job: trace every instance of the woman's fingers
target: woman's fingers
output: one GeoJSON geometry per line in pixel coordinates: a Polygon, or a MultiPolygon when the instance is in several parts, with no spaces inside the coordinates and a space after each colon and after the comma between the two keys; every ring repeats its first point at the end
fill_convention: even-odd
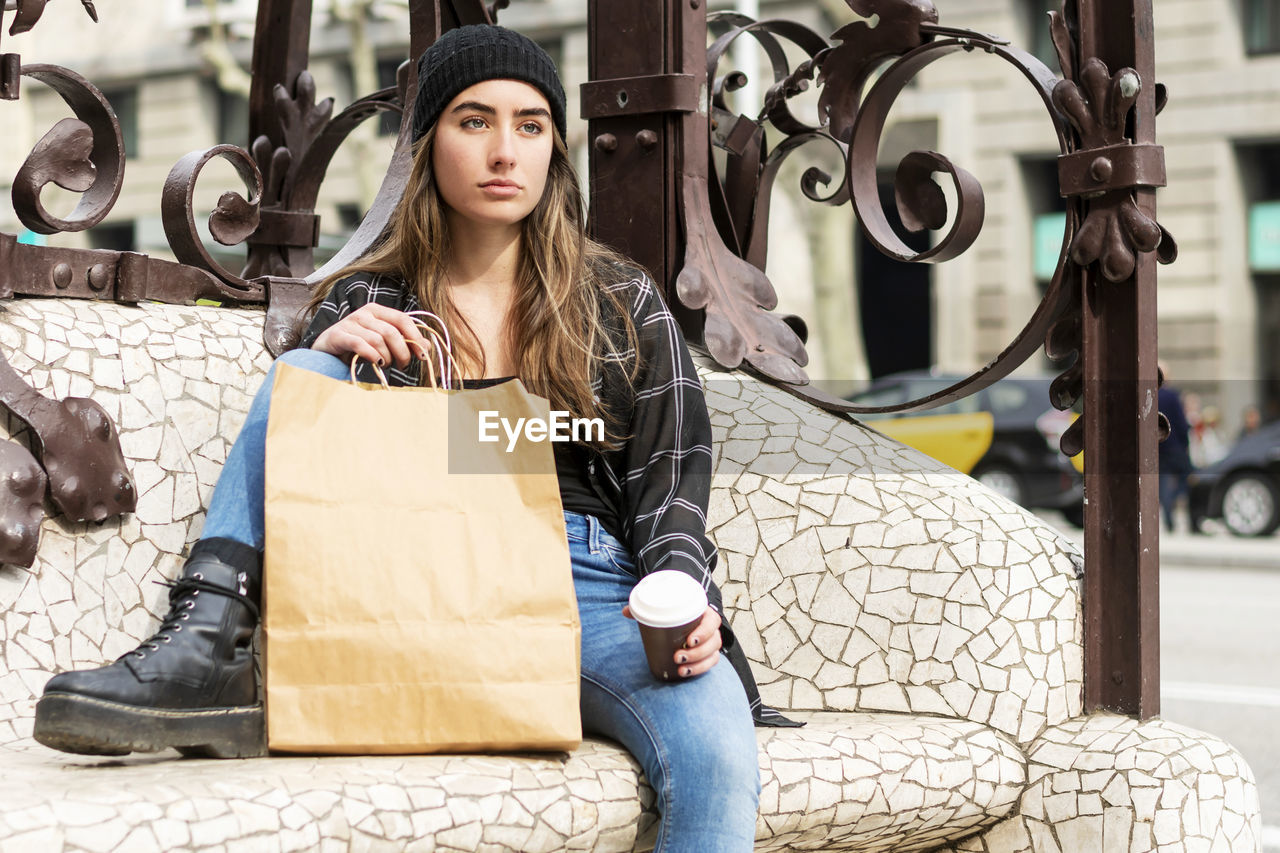
{"type": "Polygon", "coordinates": [[[422,332],[414,318],[405,313],[389,309],[392,315],[380,318],[393,325],[400,334],[401,338],[406,343],[406,350],[411,353],[413,357],[424,359],[435,354],[435,348],[422,332]]]}
{"type": "Polygon", "coordinates": [[[354,356],[374,363],[385,364],[389,359],[389,353],[382,338],[358,324],[350,323],[340,323],[331,327],[321,334],[313,344],[312,349],[325,352],[348,361],[354,356]]]}
{"type": "Polygon", "coordinates": [[[371,360],[381,366],[388,364],[392,359],[390,348],[383,335],[361,323],[352,323],[346,332],[352,345],[351,351],[363,358],[369,358],[368,354],[373,353],[371,360]]]}
{"type": "Polygon", "coordinates": [[[708,607],[700,623],[689,635],[683,648],[674,654],[680,676],[691,677],[707,672],[719,659],[722,641],[719,630],[722,620],[719,614],[712,608],[708,607]]]}
{"type": "Polygon", "coordinates": [[[700,622],[688,636],[685,645],[689,650],[696,651],[701,647],[705,647],[709,643],[713,642],[718,646],[720,638],[719,630],[723,620],[720,615],[715,609],[708,606],[700,622]]]}
{"type": "Polygon", "coordinates": [[[408,365],[413,355],[403,333],[397,325],[371,314],[360,318],[360,325],[368,332],[376,336],[376,340],[367,337],[380,352],[385,353],[386,360],[384,364],[393,363],[402,369],[408,365]]]}
{"type": "MultiPolygon", "coordinates": [[[[673,654],[680,677],[688,678],[703,674],[711,669],[719,661],[722,641],[719,629],[722,623],[722,618],[719,613],[709,606],[699,623],[688,636],[684,647],[673,654]]],[[[624,605],[622,612],[624,616],[630,619],[635,618],[628,605],[624,605]]]]}
{"type": "Polygon", "coordinates": [[[345,359],[353,355],[385,366],[392,363],[402,368],[408,365],[411,359],[428,352],[426,341],[410,317],[403,312],[371,302],[363,306],[325,330],[311,347],[345,359]]]}
{"type": "Polygon", "coordinates": [[[720,660],[720,653],[718,648],[713,654],[702,660],[679,666],[678,672],[682,677],[689,678],[700,675],[710,670],[720,660]]]}

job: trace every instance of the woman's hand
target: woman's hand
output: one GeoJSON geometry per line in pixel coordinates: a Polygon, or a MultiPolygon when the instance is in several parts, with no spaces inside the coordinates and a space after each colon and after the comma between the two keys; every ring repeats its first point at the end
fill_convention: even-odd
{"type": "Polygon", "coordinates": [[[413,357],[419,357],[431,351],[427,341],[410,316],[398,310],[375,303],[367,303],[322,332],[310,347],[349,361],[353,355],[382,366],[393,364],[403,370],[413,357]]]}
{"type": "MultiPolygon", "coordinates": [[[[719,661],[722,642],[720,627],[723,619],[716,610],[708,606],[700,622],[688,635],[684,648],[677,650],[674,655],[678,674],[682,677],[688,678],[703,674],[719,661]]],[[[623,609],[624,616],[634,619],[628,604],[623,609]]]]}

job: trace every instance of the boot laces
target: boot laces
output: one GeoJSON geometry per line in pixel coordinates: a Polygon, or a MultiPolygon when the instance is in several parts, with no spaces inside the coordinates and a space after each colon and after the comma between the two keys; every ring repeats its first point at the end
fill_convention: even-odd
{"type": "Polygon", "coordinates": [[[237,600],[247,608],[257,621],[260,607],[246,595],[247,587],[244,573],[238,573],[237,589],[230,589],[206,581],[201,573],[197,572],[175,580],[163,580],[154,582],[169,588],[169,611],[154,634],[129,653],[141,659],[146,658],[147,650],[159,651],[159,643],[172,643],[172,636],[183,629],[182,623],[190,619],[190,612],[195,606],[195,599],[202,591],[237,600]]]}

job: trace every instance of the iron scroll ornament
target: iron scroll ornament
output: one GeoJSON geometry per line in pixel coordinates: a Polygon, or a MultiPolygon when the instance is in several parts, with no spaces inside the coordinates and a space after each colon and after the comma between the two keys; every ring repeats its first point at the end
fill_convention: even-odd
{"type": "MultiPolygon", "coordinates": [[[[942,170],[951,176],[957,195],[957,212],[951,229],[929,249],[918,253],[910,249],[891,228],[879,200],[875,163],[879,142],[892,104],[913,77],[930,64],[958,52],[980,49],[1012,64],[1032,83],[1049,113],[1062,154],[1070,151],[1074,143],[1066,123],[1054,104],[1052,93],[1059,80],[1047,66],[1026,52],[979,32],[957,35],[955,30],[946,30],[951,37],[930,42],[910,52],[888,67],[866,95],[852,129],[847,172],[852,200],[863,232],[881,252],[903,261],[936,263],[958,256],[971,246],[981,227],[984,204],[981,189],[974,177],[934,152],[911,152],[902,162],[895,177],[895,196],[901,218],[914,230],[939,227],[946,222],[946,203],[931,174],[942,170]]],[[[1045,343],[1050,329],[1072,302],[1072,287],[1066,280],[1067,252],[1079,220],[1077,212],[1069,208],[1056,271],[1038,307],[1018,334],[991,362],[969,376],[930,395],[893,406],[859,407],[826,395],[824,407],[848,413],[889,413],[931,408],[965,397],[1005,377],[1045,343]]]]}
{"type": "Polygon", "coordinates": [[[211,272],[220,282],[219,288],[225,298],[240,301],[261,300],[261,288],[218,264],[203,245],[194,219],[194,191],[201,171],[213,158],[227,159],[250,190],[248,200],[233,191],[223,192],[208,220],[209,231],[220,244],[231,246],[242,242],[252,234],[259,222],[259,206],[263,191],[263,179],[256,163],[244,148],[223,143],[205,150],[188,153],[175,164],[165,181],[161,202],[162,223],[170,246],[181,263],[211,272]]]}
{"type": "MultiPolygon", "coordinates": [[[[885,222],[874,187],[874,170],[860,156],[874,161],[875,145],[859,142],[864,127],[877,142],[888,106],[914,74],[938,57],[919,59],[936,51],[981,48],[1013,64],[1035,85],[1053,120],[1060,147],[1059,170],[1062,194],[1069,199],[1062,245],[1053,278],[1035,312],[1013,342],[981,370],[931,395],[893,406],[857,407],[807,388],[792,391],[832,410],[848,413],[889,413],[933,408],[967,396],[1001,379],[1043,346],[1050,359],[1061,360],[1076,356],[1076,361],[1051,383],[1050,404],[1063,411],[1083,396],[1081,269],[1097,261],[1106,279],[1121,282],[1133,272],[1136,252],[1155,252],[1159,262],[1169,264],[1177,257],[1176,243],[1166,229],[1141,214],[1133,203],[1132,187],[1164,185],[1163,155],[1157,146],[1135,146],[1123,137],[1127,117],[1142,83],[1130,68],[1112,74],[1095,58],[1085,65],[1077,83],[1073,46],[1063,15],[1057,11],[1050,16],[1055,45],[1067,79],[1057,78],[1044,64],[1028,54],[977,33],[924,45],[896,62],[876,83],[859,113],[850,150],[849,178],[861,228],[880,250],[906,261],[935,261],[961,253],[973,240],[960,230],[964,217],[961,211],[951,232],[929,251],[912,257],[885,222]],[[1081,161],[1088,163],[1089,175],[1079,175],[1081,161]],[[876,106],[882,89],[887,99],[883,108],[876,106]],[[864,198],[873,204],[869,212],[858,205],[864,198]],[[1085,199],[1091,200],[1087,213],[1083,209],[1085,199]]],[[[1062,451],[1072,457],[1083,450],[1084,418],[1075,420],[1059,440],[1062,451]]],[[[895,185],[899,209],[905,221],[920,218],[903,189],[901,168],[895,185]]],[[[1162,86],[1158,91],[1158,108],[1164,105],[1162,86]]],[[[1168,434],[1167,422],[1160,424],[1161,434],[1168,434]]],[[[922,212],[937,217],[939,211],[926,209],[922,212]]]]}
{"type": "MultiPolygon", "coordinates": [[[[944,198],[931,176],[938,171],[950,175],[956,187],[959,208],[951,229],[926,252],[910,250],[889,225],[880,204],[875,175],[875,158],[889,109],[906,84],[925,67],[952,53],[980,49],[1013,64],[1037,90],[1053,123],[1063,161],[1084,146],[1058,104],[1069,81],[1063,81],[1036,58],[1002,40],[980,32],[943,27],[926,21],[919,25],[921,33],[929,39],[888,66],[864,98],[848,92],[822,93],[826,104],[856,104],[857,112],[851,123],[846,172],[848,192],[859,215],[859,224],[870,241],[883,253],[908,262],[937,262],[955,257],[971,245],[981,225],[982,199],[980,186],[969,174],[935,152],[911,152],[900,164],[895,182],[896,202],[903,221],[913,230],[942,227],[947,218],[944,198]]],[[[906,412],[936,407],[972,394],[1008,375],[1042,346],[1056,360],[1079,352],[1079,268],[1102,255],[1077,235],[1085,218],[1078,198],[1069,204],[1058,264],[1053,278],[1036,310],[1013,341],[983,368],[938,392],[893,406],[858,407],[804,383],[779,381],[765,371],[754,370],[784,389],[827,410],[845,414],[906,412]]],[[[1052,385],[1051,403],[1065,410],[1080,396],[1083,376],[1077,364],[1063,373],[1052,385]]],[[[815,56],[814,63],[829,87],[843,79],[854,85],[863,79],[858,69],[848,72],[833,67],[835,50],[815,56]]],[[[1172,240],[1161,227],[1160,238],[1135,247],[1140,251],[1159,247],[1158,258],[1167,263],[1175,254],[1172,240]]],[[[1113,224],[1135,221],[1116,216],[1103,229],[1111,242],[1129,233],[1113,224]]],[[[1063,438],[1064,452],[1078,452],[1079,421],[1063,438]]],[[[1060,14],[1055,14],[1056,41],[1067,39],[1060,14]]],[[[840,126],[840,116],[830,115],[828,127],[840,126]]],[[[1154,180],[1146,173],[1139,181],[1154,180]]]]}
{"type": "MultiPolygon", "coordinates": [[[[789,156],[812,142],[824,142],[837,148],[843,162],[848,147],[819,126],[805,124],[791,113],[787,98],[807,89],[815,67],[815,60],[830,48],[825,39],[806,27],[787,21],[756,21],[734,12],[710,14],[709,23],[726,23],[734,27],[718,38],[708,50],[708,77],[713,80],[720,61],[732,44],[743,35],[750,35],[760,44],[769,58],[775,81],[766,94],[761,112],[754,120],[734,115],[729,109],[724,94],[745,85],[746,75],[733,71],[718,80],[712,90],[712,143],[727,151],[725,177],[718,180],[715,159],[709,163],[713,186],[722,190],[713,194],[712,214],[725,222],[720,231],[740,255],[762,271],[766,267],[769,212],[773,186],[780,167],[789,156]],[[808,58],[791,72],[786,55],[775,36],[783,37],[804,49],[808,58]],[[766,119],[786,136],[770,151],[765,150],[762,123],[766,119]]],[[[831,175],[813,166],[801,176],[801,192],[808,200],[836,207],[848,201],[847,182],[842,178],[825,196],[819,188],[832,185],[831,175]]]]}
{"type": "Polygon", "coordinates": [[[61,120],[41,138],[18,171],[11,190],[14,210],[22,224],[33,232],[46,235],[85,230],[101,222],[115,204],[123,183],[125,156],[119,123],[107,100],[99,89],[79,74],[57,65],[36,64],[22,67],[22,75],[43,82],[59,94],[77,117],[61,120]],[[67,219],[52,216],[40,202],[41,190],[50,183],[83,195],[67,219]]]}
{"type": "MultiPolygon", "coordinates": [[[[940,229],[947,221],[946,199],[931,177],[939,171],[952,177],[959,207],[951,229],[927,251],[914,253],[892,229],[880,205],[875,164],[880,140],[890,110],[901,91],[924,68],[947,55],[981,49],[1014,65],[1034,86],[1049,113],[1061,152],[1071,152],[1074,140],[1052,97],[1059,78],[1040,61],[1002,40],[979,32],[939,26],[934,15],[917,2],[908,4],[857,4],[885,16],[900,15],[896,21],[883,19],[874,31],[861,21],[837,32],[847,40],[835,48],[791,22],[755,22],[730,12],[715,18],[735,26],[718,39],[709,52],[709,77],[714,81],[714,67],[732,40],[747,32],[759,41],[770,58],[775,77],[759,119],[734,118],[724,107],[721,91],[734,85],[729,76],[708,88],[713,92],[711,139],[728,151],[729,179],[711,182],[721,188],[719,209],[713,206],[725,245],[737,244],[743,255],[763,268],[763,256],[755,239],[767,221],[768,195],[779,160],[812,139],[827,138],[845,150],[845,174],[840,190],[822,198],[815,189],[827,176],[814,169],[805,172],[803,191],[810,199],[836,205],[851,198],[863,231],[880,251],[904,261],[937,263],[957,256],[971,246],[981,226],[984,208],[981,186],[974,177],[936,152],[911,152],[899,166],[894,186],[900,215],[910,230],[940,229]],[[788,136],[757,168],[749,224],[741,222],[743,174],[753,175],[734,160],[760,151],[761,123],[766,117],[788,136]],[[798,122],[786,108],[786,99],[801,91],[816,72],[825,85],[819,103],[826,122],[825,130],[798,122]],[[772,37],[781,34],[805,48],[808,58],[789,74],[772,37]],[[860,91],[872,68],[887,55],[898,55],[865,95],[860,91]],[[871,32],[882,34],[892,43],[872,41],[871,32]],[[836,139],[833,129],[847,137],[836,139]]],[[[1042,346],[1055,321],[1070,308],[1073,295],[1064,269],[1079,217],[1075,210],[1068,214],[1057,271],[1036,311],[1012,343],[984,368],[935,394],[890,407],[859,407],[809,386],[800,359],[779,369],[777,340],[767,337],[758,345],[771,359],[756,358],[739,343],[736,348],[715,347],[711,332],[737,342],[753,334],[716,304],[708,307],[706,343],[713,357],[725,368],[742,367],[829,411],[848,413],[896,412],[938,406],[971,394],[1007,375],[1042,346]]],[[[760,309],[771,310],[776,299],[766,278],[764,285],[739,285],[760,309]]],[[[705,260],[695,255],[694,280],[703,285],[705,260]]]]}
{"type": "MultiPolygon", "coordinates": [[[[675,280],[675,295],[685,307],[702,311],[701,341],[719,364],[732,369],[745,364],[772,380],[800,385],[809,382],[803,369],[808,360],[803,341],[790,319],[771,313],[777,304],[776,291],[764,272],[769,203],[774,179],[783,160],[806,143],[823,137],[819,128],[798,121],[789,110],[786,97],[808,85],[792,73],[777,36],[797,44],[809,56],[803,67],[810,68],[816,55],[828,48],[827,42],[810,29],[788,21],[757,22],[732,12],[709,17],[711,23],[728,24],[732,28],[713,43],[707,54],[708,95],[705,105],[710,120],[705,134],[687,143],[680,175],[681,212],[685,235],[685,261],[675,280]],[[744,78],[736,71],[717,81],[714,73],[724,52],[743,33],[755,38],[768,55],[775,79],[758,120],[728,112],[723,94],[744,78]],[[761,121],[766,116],[789,137],[772,152],[766,152],[761,121]],[[725,181],[718,177],[711,142],[729,150],[725,181]]],[[[829,182],[829,176],[810,168],[801,183],[810,200],[838,204],[845,200],[840,189],[831,198],[819,195],[817,185],[829,182]]]]}

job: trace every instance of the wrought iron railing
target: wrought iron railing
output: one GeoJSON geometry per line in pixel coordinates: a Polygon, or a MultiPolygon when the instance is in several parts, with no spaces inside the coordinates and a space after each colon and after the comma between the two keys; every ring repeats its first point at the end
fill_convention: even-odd
{"type": "MultiPolygon", "coordinates": [[[[1154,142],[1154,117],[1165,97],[1153,80],[1150,0],[1067,0],[1051,24],[1062,77],[1000,37],[943,25],[930,0],[846,0],[861,19],[825,36],[791,21],[753,21],[729,12],[708,16],[701,0],[590,1],[591,77],[580,98],[591,141],[592,224],[597,236],[630,254],[656,274],[690,338],[725,368],[743,368],[834,413],[897,411],[946,403],[997,381],[1043,346],[1055,358],[1078,356],[1052,385],[1052,404],[1063,409],[1083,398],[1084,414],[1061,439],[1069,456],[1086,447],[1086,704],[1149,716],[1158,710],[1156,456],[1154,258],[1172,261],[1175,243],[1154,219],[1154,188],[1164,184],[1163,152],[1154,142]],[[851,203],[863,232],[881,252],[903,261],[935,263],[956,257],[972,244],[982,225],[985,199],[975,178],[939,152],[911,152],[899,163],[895,181],[896,209],[907,229],[945,231],[918,253],[890,225],[879,198],[875,157],[895,98],[918,73],[945,57],[977,50],[1017,67],[1040,97],[1060,147],[1059,180],[1068,211],[1059,265],[1043,299],[1014,340],[989,364],[949,388],[900,406],[863,409],[828,395],[808,383],[802,325],[773,313],[778,299],[764,271],[771,192],[782,161],[815,140],[839,149],[846,165],[840,181],[811,168],[802,181],[803,194],[819,204],[851,203]],[[726,50],[740,38],[754,38],[768,58],[773,78],[756,112],[730,111],[726,94],[743,83],[740,71],[720,70],[726,50]],[[819,119],[808,123],[792,113],[792,98],[817,82],[819,119]],[[950,216],[935,174],[953,184],[957,208],[950,216]],[[792,68],[782,43],[797,45],[805,58],[792,68]],[[725,151],[725,173],[717,171],[712,145],[725,151]],[[765,124],[782,136],[770,149],[765,124]]],[[[403,66],[398,86],[366,95],[335,116],[331,99],[318,101],[308,65],[311,0],[264,0],[259,5],[253,56],[249,147],[225,143],[183,157],[168,175],[160,207],[174,262],[133,252],[29,246],[0,233],[0,295],[268,304],[263,340],[275,354],[293,344],[296,314],[316,281],[366,251],[380,235],[409,175],[409,138],[405,123],[377,198],[350,240],[323,268],[315,269],[317,193],[336,150],[361,121],[411,102],[416,82],[403,66]],[[207,222],[211,235],[223,245],[247,244],[247,265],[237,272],[219,265],[201,242],[195,220],[193,192],[203,168],[216,157],[231,162],[245,189],[224,193],[207,222]]],[[[0,99],[17,99],[24,76],[51,86],[74,111],[39,140],[13,181],[13,204],[22,225],[39,235],[84,230],[103,220],[119,195],[125,162],[119,125],[103,93],[73,70],[0,54],[0,99]],[[53,216],[41,205],[41,192],[50,182],[82,196],[66,220],[53,216]]],[[[38,493],[47,472],[55,506],[70,519],[99,519],[133,508],[136,499],[107,415],[87,400],[48,401],[0,363],[0,400],[32,427],[39,463],[15,453],[0,454],[11,479],[38,493]]],[[[443,31],[460,24],[491,22],[507,2],[410,0],[410,56],[416,56],[443,31]]],[[[11,35],[37,26],[46,0],[17,0],[11,35]]],[[[35,549],[30,541],[0,557],[29,564],[35,549]]]]}

